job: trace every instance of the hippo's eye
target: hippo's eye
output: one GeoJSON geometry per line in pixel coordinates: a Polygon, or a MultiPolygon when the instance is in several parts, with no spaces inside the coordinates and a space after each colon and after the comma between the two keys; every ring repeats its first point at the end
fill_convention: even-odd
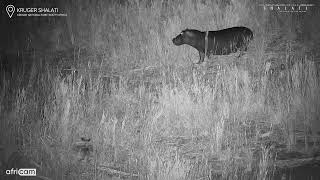
{"type": "Polygon", "coordinates": [[[180,35],[183,35],[184,33],[185,32],[181,32],[180,35]]]}

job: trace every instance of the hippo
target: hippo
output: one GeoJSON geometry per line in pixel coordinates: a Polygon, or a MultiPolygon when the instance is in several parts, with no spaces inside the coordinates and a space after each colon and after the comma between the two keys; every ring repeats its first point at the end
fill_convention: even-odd
{"type": "Polygon", "coordinates": [[[211,55],[228,55],[235,52],[240,51],[239,57],[242,56],[244,51],[247,51],[249,43],[253,38],[253,32],[249,28],[245,27],[232,27],[230,28],[224,29],[216,31],[207,31],[203,32],[198,30],[192,29],[185,29],[177,36],[172,40],[174,45],[179,46],[185,44],[189,45],[197,49],[199,53],[200,59],[196,64],[201,64],[204,60],[205,57],[209,57],[211,55]]]}

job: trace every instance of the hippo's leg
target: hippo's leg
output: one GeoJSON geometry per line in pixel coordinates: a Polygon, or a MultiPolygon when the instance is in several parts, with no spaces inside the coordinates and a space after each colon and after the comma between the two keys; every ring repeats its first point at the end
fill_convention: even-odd
{"type": "Polygon", "coordinates": [[[244,55],[244,54],[248,49],[247,45],[245,45],[240,48],[239,49],[239,54],[238,58],[244,55]]]}
{"type": "Polygon", "coordinates": [[[199,60],[196,64],[202,64],[200,63],[204,62],[205,54],[204,53],[199,51],[199,55],[200,59],[199,60]]]}

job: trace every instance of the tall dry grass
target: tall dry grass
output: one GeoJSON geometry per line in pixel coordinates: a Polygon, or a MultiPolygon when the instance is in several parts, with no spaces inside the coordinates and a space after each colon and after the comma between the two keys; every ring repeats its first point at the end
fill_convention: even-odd
{"type": "MultiPolygon", "coordinates": [[[[57,75],[59,70],[51,67],[35,57],[30,73],[26,76],[18,76],[23,81],[15,85],[15,79],[4,75],[1,81],[1,137],[7,137],[1,144],[15,144],[26,155],[38,164],[39,174],[54,179],[112,179],[101,166],[118,171],[115,176],[120,176],[121,172],[129,172],[136,175],[141,179],[264,179],[271,178],[272,164],[274,157],[271,153],[277,144],[285,144],[289,149],[294,147],[303,137],[306,149],[310,148],[309,139],[315,137],[317,130],[313,125],[319,118],[319,77],[317,68],[307,55],[295,60],[293,51],[284,51],[285,60],[278,54],[279,61],[291,61],[296,63],[285,70],[271,74],[263,72],[265,59],[270,53],[265,50],[272,39],[265,30],[267,15],[258,14],[254,3],[250,1],[230,1],[226,3],[215,1],[138,1],[107,2],[101,1],[92,3],[73,1],[64,7],[68,10],[67,29],[69,37],[61,40],[71,41],[76,50],[86,49],[91,56],[80,56],[67,59],[76,63],[72,65],[83,69],[78,75],[71,75],[66,78],[57,75]],[[225,28],[238,25],[248,26],[255,31],[255,39],[246,58],[241,59],[240,65],[233,65],[235,60],[232,56],[216,58],[212,66],[221,65],[220,71],[213,71],[206,67],[191,68],[198,58],[198,52],[187,46],[177,48],[172,45],[171,39],[184,28],[193,28],[205,30],[225,28]],[[81,137],[90,137],[94,148],[87,162],[79,161],[78,155],[73,149],[75,143],[79,141],[81,137]],[[103,78],[104,72],[115,73],[122,77],[117,81],[103,78]],[[133,71],[150,67],[155,71],[133,71]],[[99,69],[103,71],[93,73],[87,69],[99,69]],[[272,142],[270,146],[266,142],[272,142]]],[[[314,138],[314,145],[318,141],[314,138]]]]}

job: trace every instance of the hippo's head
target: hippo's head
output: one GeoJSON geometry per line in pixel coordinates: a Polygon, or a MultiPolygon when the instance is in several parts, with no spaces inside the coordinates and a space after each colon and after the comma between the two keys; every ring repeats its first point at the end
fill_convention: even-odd
{"type": "Polygon", "coordinates": [[[174,45],[179,46],[185,44],[189,44],[191,42],[194,35],[193,31],[188,29],[184,30],[179,34],[179,35],[174,38],[173,38],[172,42],[173,40],[174,45]]]}

